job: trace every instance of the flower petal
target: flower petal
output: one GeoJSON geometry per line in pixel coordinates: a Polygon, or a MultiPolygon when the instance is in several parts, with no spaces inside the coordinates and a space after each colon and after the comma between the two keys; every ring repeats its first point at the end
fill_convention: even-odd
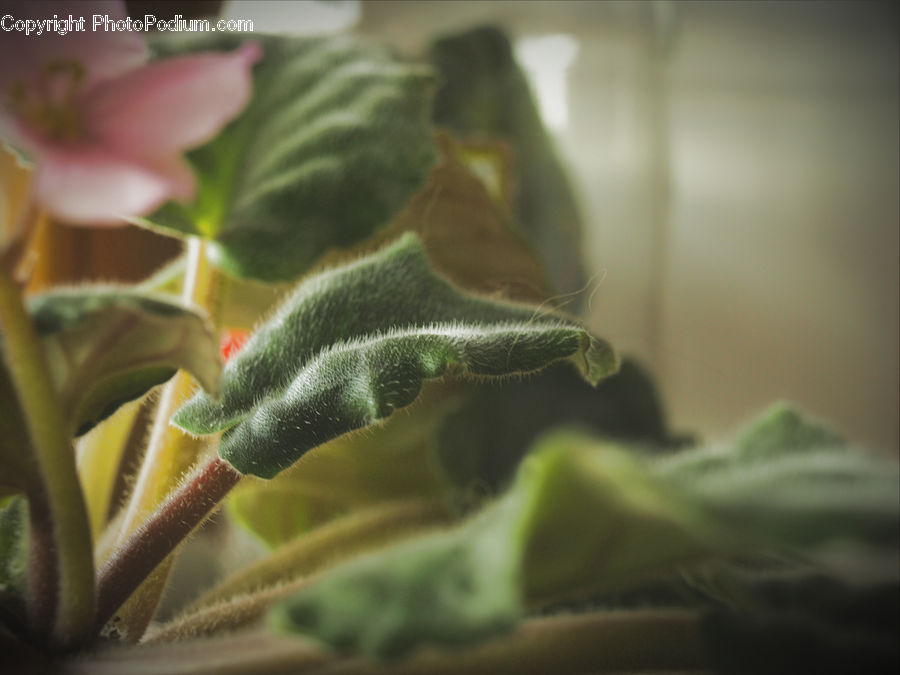
{"type": "Polygon", "coordinates": [[[153,63],[96,87],[84,104],[85,120],[89,134],[121,152],[136,157],[186,149],[199,145],[210,139],[247,104],[252,93],[251,66],[261,57],[261,48],[256,43],[249,43],[230,53],[205,53],[165,60],[153,63]]]}
{"type": "Polygon", "coordinates": [[[46,23],[40,35],[16,30],[5,32],[0,40],[0,61],[5,65],[0,71],[0,99],[5,99],[13,83],[20,82],[27,88],[35,87],[42,72],[48,63],[61,62],[77,62],[85,66],[85,77],[81,84],[87,88],[99,81],[115,77],[146,62],[147,52],[141,33],[134,31],[105,31],[102,27],[95,32],[91,23],[93,15],[107,16],[111,20],[115,21],[127,18],[124,3],[114,0],[104,0],[74,5],[71,1],[31,2],[19,1],[4,3],[3,14],[12,16],[12,21],[35,21],[51,19],[55,16],[60,20],[84,17],[84,31],[70,31],[60,36],[58,23],[57,30],[46,30],[46,23]]]}
{"type": "Polygon", "coordinates": [[[139,162],[104,150],[78,148],[53,151],[43,155],[36,172],[34,187],[36,198],[52,216],[71,224],[120,226],[127,217],[146,214],[172,198],[188,201],[193,197],[195,187],[193,175],[185,162],[177,156],[161,158],[139,162]]]}

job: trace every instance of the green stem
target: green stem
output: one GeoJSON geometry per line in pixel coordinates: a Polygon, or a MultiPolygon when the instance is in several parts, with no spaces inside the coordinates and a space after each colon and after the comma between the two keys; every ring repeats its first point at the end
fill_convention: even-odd
{"type": "Polygon", "coordinates": [[[58,646],[71,646],[83,639],[92,626],[94,611],[94,574],[91,535],[85,502],[78,481],[73,448],[40,342],[25,307],[21,290],[8,267],[0,266],[0,327],[4,335],[3,350],[9,374],[19,398],[47,499],[47,505],[52,522],[58,573],[58,602],[53,637],[58,646]]]}

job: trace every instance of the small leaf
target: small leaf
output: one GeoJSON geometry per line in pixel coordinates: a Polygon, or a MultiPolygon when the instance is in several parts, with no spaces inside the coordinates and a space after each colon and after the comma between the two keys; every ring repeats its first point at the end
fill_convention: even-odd
{"type": "Polygon", "coordinates": [[[138,397],[154,386],[165,381],[181,367],[189,370],[206,390],[215,392],[221,370],[218,341],[205,319],[193,311],[163,297],[137,293],[114,287],[85,287],[54,291],[31,297],[29,307],[42,341],[66,417],[76,435],[81,435],[111,414],[121,404],[138,397]]]}
{"type": "MultiPolygon", "coordinates": [[[[329,247],[348,247],[384,225],[422,183],[434,157],[429,124],[432,76],[423,66],[400,63],[383,50],[346,37],[322,39],[252,36],[263,47],[264,59],[254,67],[254,96],[244,112],[213,141],[187,155],[198,177],[198,197],[188,208],[171,202],[147,218],[145,224],[209,238],[214,262],[232,275],[273,281],[297,278],[329,247]]],[[[243,38],[221,33],[188,40],[165,40],[155,43],[156,55],[164,57],[196,51],[234,49],[243,38]]]]}
{"type": "Polygon", "coordinates": [[[304,283],[226,366],[220,402],[201,393],[185,404],[174,417],[174,423],[195,435],[227,430],[218,452],[240,471],[270,479],[310,449],[347,432],[374,423],[416,399],[423,380],[454,374],[500,376],[537,370],[557,360],[571,360],[592,384],[615,370],[617,363],[612,349],[573,322],[529,306],[496,302],[463,294],[431,271],[424,249],[416,236],[409,234],[377,254],[311,279],[304,283]]]}

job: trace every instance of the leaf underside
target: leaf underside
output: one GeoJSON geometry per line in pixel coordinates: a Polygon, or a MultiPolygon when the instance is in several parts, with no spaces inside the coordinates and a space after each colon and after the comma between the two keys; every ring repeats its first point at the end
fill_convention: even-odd
{"type": "Polygon", "coordinates": [[[190,371],[206,390],[215,392],[222,366],[217,339],[205,318],[199,314],[163,296],[137,293],[123,288],[82,286],[77,288],[58,290],[31,297],[29,308],[42,341],[54,381],[73,432],[80,436],[114,412],[120,405],[143,394],[152,387],[165,381],[180,368],[190,371]]]}
{"type": "Polygon", "coordinates": [[[424,380],[456,375],[496,377],[539,370],[555,361],[570,359],[593,384],[617,368],[616,356],[605,342],[591,337],[580,325],[555,313],[542,312],[531,306],[505,303],[464,294],[431,270],[425,251],[416,235],[408,234],[379,253],[315,277],[300,285],[296,291],[225,367],[221,398],[217,401],[200,392],[176,413],[173,422],[194,435],[226,431],[218,452],[241,472],[269,478],[291,465],[308,450],[349,431],[372,424],[414,401],[424,380]]]}

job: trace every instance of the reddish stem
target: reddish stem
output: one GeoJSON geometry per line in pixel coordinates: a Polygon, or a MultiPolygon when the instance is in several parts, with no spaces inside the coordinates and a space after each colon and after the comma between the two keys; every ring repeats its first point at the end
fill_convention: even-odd
{"type": "Polygon", "coordinates": [[[52,516],[44,495],[38,490],[33,490],[29,496],[28,504],[29,516],[28,599],[28,619],[29,629],[34,636],[46,637],[51,634],[57,608],[58,582],[57,555],[52,516]]]}
{"type": "Polygon", "coordinates": [[[175,490],[159,508],[113,554],[98,573],[98,610],[95,628],[99,631],[144,580],[211,512],[240,480],[242,476],[226,462],[217,457],[197,471],[184,485],[175,490]]]}

